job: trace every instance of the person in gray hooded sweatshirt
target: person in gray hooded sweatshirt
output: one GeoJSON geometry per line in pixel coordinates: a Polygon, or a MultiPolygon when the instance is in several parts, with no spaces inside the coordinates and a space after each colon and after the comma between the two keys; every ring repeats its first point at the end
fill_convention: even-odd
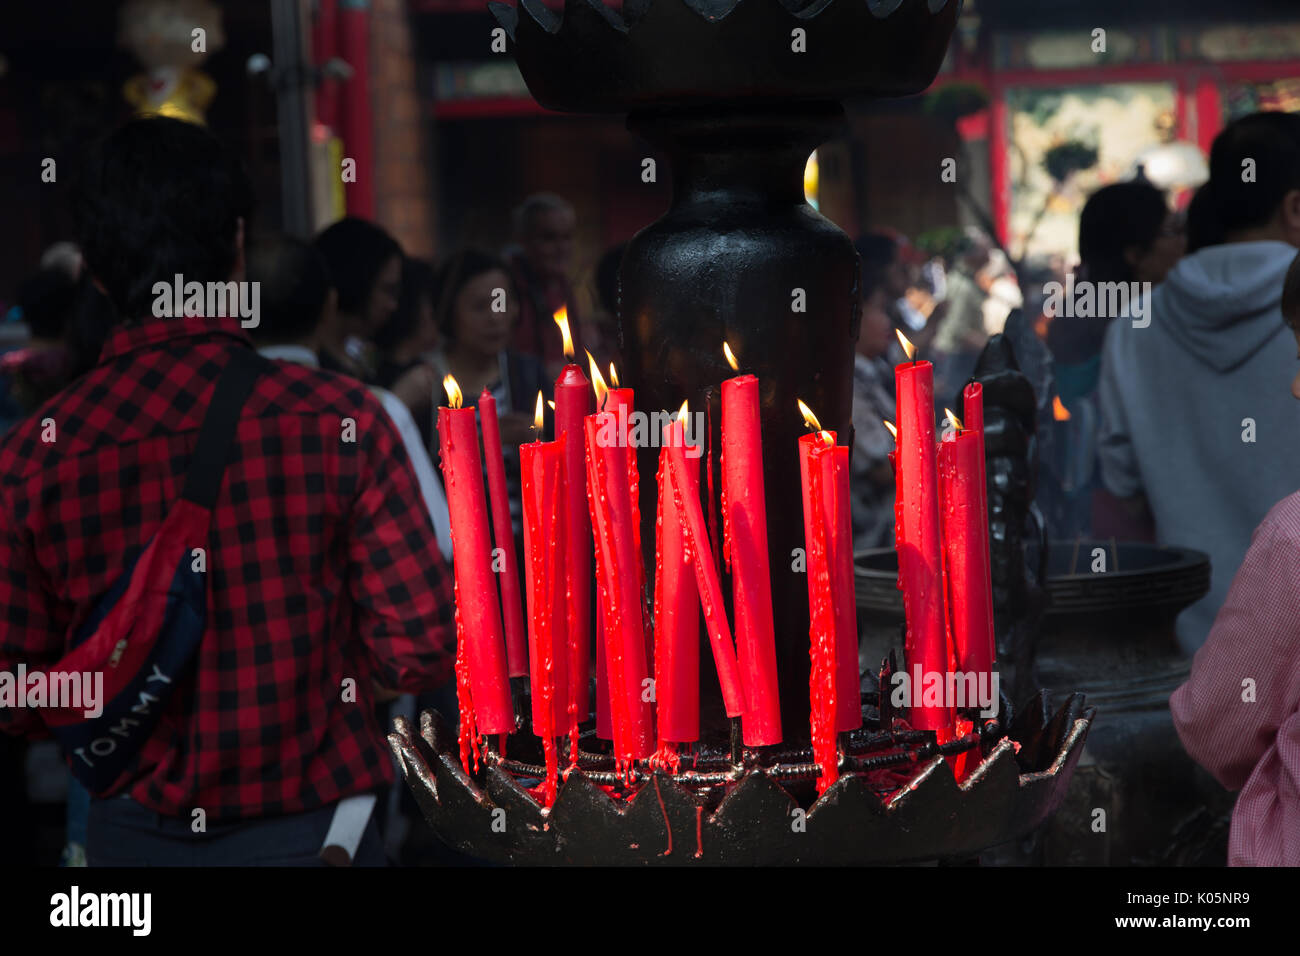
{"type": "Polygon", "coordinates": [[[1209,594],[1181,614],[1177,626],[1179,645],[1189,655],[1203,644],[1257,526],[1275,502],[1300,488],[1300,408],[1284,386],[1292,376],[1295,342],[1279,311],[1285,276],[1300,247],[1300,115],[1259,112],[1233,122],[1216,139],[1211,150],[1208,198],[1222,241],[1184,257],[1151,295],[1110,327],[1104,344],[1099,388],[1102,422],[1099,453],[1102,479],[1112,494],[1129,501],[1136,512],[1144,500],[1155,521],[1158,542],[1204,550],[1211,558],[1212,580],[1209,594]]]}

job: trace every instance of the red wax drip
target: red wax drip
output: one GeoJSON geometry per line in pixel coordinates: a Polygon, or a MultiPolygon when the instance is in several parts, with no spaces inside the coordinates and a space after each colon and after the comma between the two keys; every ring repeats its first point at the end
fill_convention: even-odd
{"type": "Polygon", "coordinates": [[[810,647],[811,664],[810,683],[811,709],[810,718],[814,759],[821,767],[816,786],[820,795],[838,778],[838,764],[834,729],[837,704],[835,685],[834,640],[835,627],[824,515],[824,493],[821,457],[830,451],[818,442],[809,454],[806,479],[808,488],[806,505],[812,520],[805,523],[812,534],[808,547],[808,573],[810,577],[811,614],[810,647]]]}
{"type": "Polygon", "coordinates": [[[462,765],[469,774],[471,753],[473,760],[473,771],[478,772],[480,753],[475,711],[473,707],[466,655],[466,642],[460,605],[458,584],[453,583],[455,610],[454,614],[457,636],[457,651],[455,665],[459,719],[458,726],[458,741],[462,765]]]}
{"type": "Polygon", "coordinates": [[[703,856],[702,843],[702,816],[703,806],[697,804],[696,809],[697,827],[696,825],[697,835],[697,849],[693,857],[699,859],[703,856]]]}
{"type": "Polygon", "coordinates": [[[710,560],[714,562],[720,575],[722,569],[717,560],[718,545],[717,508],[716,503],[714,477],[711,416],[711,396],[706,392],[705,406],[706,416],[706,474],[707,494],[709,506],[708,515],[708,520],[710,544],[710,560]]]}
{"type": "Polygon", "coordinates": [[[660,791],[657,777],[652,777],[652,782],[660,808],[664,818],[668,841],[666,850],[660,856],[666,856],[671,855],[672,851],[672,834],[670,821],[660,791]]]}

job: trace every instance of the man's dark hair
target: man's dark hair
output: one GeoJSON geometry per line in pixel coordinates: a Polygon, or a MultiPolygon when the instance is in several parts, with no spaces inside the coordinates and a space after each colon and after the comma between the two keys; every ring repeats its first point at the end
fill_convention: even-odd
{"type": "Polygon", "coordinates": [[[402,255],[401,247],[385,230],[369,221],[354,217],[347,217],[336,222],[320,233],[314,241],[314,245],[324,258],[334,287],[338,293],[338,304],[341,311],[355,316],[363,312],[381,270],[393,257],[402,255]]]}
{"type": "Polygon", "coordinates": [[[437,276],[439,293],[435,312],[444,349],[449,349],[455,344],[457,336],[455,325],[455,303],[460,293],[468,283],[478,276],[490,271],[499,270],[506,274],[507,286],[506,293],[508,298],[516,298],[518,294],[513,278],[504,262],[491,254],[473,249],[465,249],[452,256],[444,265],[437,276]]]}
{"type": "Polygon", "coordinates": [[[247,230],[253,207],[251,184],[237,159],[210,132],[193,124],[162,116],[132,119],[90,148],[73,192],[73,210],[86,267],[102,286],[126,323],[151,315],[155,282],[172,282],[179,273],[185,282],[227,282],[237,262],[236,237],[240,218],[247,230]]]}
{"type": "Polygon", "coordinates": [[[1280,112],[1260,112],[1243,117],[1228,125],[1215,139],[1211,149],[1209,193],[1214,219],[1223,234],[1267,225],[1273,218],[1287,193],[1300,188],[1300,115],[1280,112]],[[1244,181],[1247,159],[1253,163],[1253,181],[1244,181]]]}
{"type": "Polygon", "coordinates": [[[1286,322],[1293,328],[1300,328],[1300,255],[1296,256],[1290,267],[1284,281],[1281,303],[1282,314],[1286,322]]]}
{"type": "Polygon", "coordinates": [[[45,267],[21,285],[16,298],[24,322],[28,327],[33,337],[43,339],[60,339],[77,305],[80,292],[80,284],[77,277],[61,267],[45,267]]]}
{"type": "Polygon", "coordinates": [[[374,343],[384,354],[390,352],[407,339],[415,332],[419,321],[421,305],[426,302],[435,310],[438,300],[437,273],[428,262],[407,257],[403,262],[398,306],[391,319],[373,335],[374,343]]]}
{"type": "Polygon", "coordinates": [[[301,342],[313,333],[321,319],[331,286],[328,272],[323,258],[312,245],[299,239],[285,236],[272,236],[259,239],[250,245],[246,258],[246,279],[260,283],[260,323],[251,331],[258,341],[270,344],[301,342]]]}
{"type": "Polygon", "coordinates": [[[1169,215],[1169,208],[1164,193],[1145,179],[1136,179],[1102,187],[1090,195],[1081,211],[1078,241],[1081,264],[1088,280],[1094,282],[1134,282],[1133,266],[1125,258],[1125,251],[1135,246],[1145,252],[1160,235],[1169,215]]]}
{"type": "Polygon", "coordinates": [[[1210,246],[1221,244],[1223,240],[1222,227],[1218,220],[1211,185],[1208,181],[1196,190],[1186,209],[1187,254],[1191,254],[1210,246]]]}

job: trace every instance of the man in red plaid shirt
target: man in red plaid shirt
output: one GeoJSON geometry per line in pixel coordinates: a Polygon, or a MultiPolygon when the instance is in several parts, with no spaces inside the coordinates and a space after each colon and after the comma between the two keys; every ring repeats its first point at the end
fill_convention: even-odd
{"type": "MultiPolygon", "coordinates": [[[[402,442],[381,406],[361,382],[321,370],[278,362],[259,379],[242,412],[214,513],[206,556],[209,581],[207,623],[191,674],[172,697],[157,729],[106,798],[92,802],[87,851],[92,864],[315,862],[340,801],[378,791],[394,781],[392,764],[372,710],[376,690],[416,692],[437,687],[451,675],[455,647],[450,579],[402,442]]],[[[98,365],[0,440],[0,672],[46,669],[68,651],[70,637],[152,536],[179,495],[213,386],[232,355],[252,345],[238,317],[156,318],[154,283],[242,281],[244,234],[251,206],[250,186],[235,160],[204,130],[173,119],[132,120],[91,153],[74,202],[87,269],[123,317],[105,342],[98,365]]],[[[44,731],[39,709],[0,708],[0,729],[35,736],[44,731]]],[[[373,819],[353,856],[356,862],[383,862],[373,819]]]]}

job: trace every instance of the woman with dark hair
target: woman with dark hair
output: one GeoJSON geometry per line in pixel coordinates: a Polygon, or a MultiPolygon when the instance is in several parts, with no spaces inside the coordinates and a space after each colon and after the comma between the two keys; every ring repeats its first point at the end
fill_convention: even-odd
{"type": "MultiPolygon", "coordinates": [[[[1158,284],[1183,255],[1187,244],[1179,215],[1170,210],[1164,193],[1143,178],[1104,187],[1090,196],[1081,212],[1079,232],[1080,265],[1076,272],[1075,283],[1129,283],[1158,284]]],[[[1068,409],[1074,399],[1091,393],[1096,387],[1099,373],[1101,344],[1113,316],[1091,317],[1057,317],[1053,319],[1048,331],[1048,345],[1053,354],[1062,401],[1068,409]]]]}
{"type": "Polygon", "coordinates": [[[415,259],[404,259],[402,267],[401,289],[397,308],[388,322],[378,330],[374,338],[379,357],[375,380],[377,384],[392,391],[406,404],[422,434],[426,447],[433,448],[434,401],[440,393],[438,376],[427,357],[437,349],[440,339],[435,311],[438,294],[437,274],[431,264],[415,259]]]}
{"type": "Polygon", "coordinates": [[[349,375],[373,383],[378,359],[373,342],[374,338],[391,319],[398,306],[403,256],[401,247],[387,232],[373,223],[354,217],[347,217],[331,225],[316,237],[314,244],[326,261],[332,284],[337,291],[339,321],[336,331],[320,350],[321,368],[349,375]]]}
{"type": "MultiPolygon", "coordinates": [[[[1099,420],[1096,397],[1100,375],[1102,343],[1115,315],[1090,317],[1057,315],[1048,326],[1047,343],[1052,354],[1059,398],[1070,417],[1054,426],[1064,433],[1062,461],[1058,463],[1062,507],[1055,533],[1065,537],[1087,532],[1141,540],[1150,539],[1151,529],[1135,515],[1124,514],[1101,486],[1098,469],[1097,448],[1099,420]]],[[[1140,291],[1130,293],[1130,303],[1139,295],[1147,296],[1183,256],[1187,244],[1180,215],[1170,210],[1165,194],[1147,180],[1142,178],[1106,186],[1090,195],[1081,213],[1079,232],[1080,267],[1076,270],[1075,289],[1083,283],[1124,283],[1130,290],[1136,282],[1140,291]]],[[[1094,300],[1100,303],[1106,298],[1097,290],[1094,300]]]]}
{"type": "Polygon", "coordinates": [[[517,535],[521,534],[522,523],[517,461],[518,445],[533,440],[533,415],[538,391],[549,398],[552,388],[539,359],[509,349],[520,307],[518,290],[505,264],[494,256],[475,250],[464,250],[452,256],[439,272],[436,312],[441,347],[432,357],[439,381],[449,373],[454,376],[463,393],[465,406],[474,406],[485,389],[496,399],[510,488],[511,509],[517,535]]]}

